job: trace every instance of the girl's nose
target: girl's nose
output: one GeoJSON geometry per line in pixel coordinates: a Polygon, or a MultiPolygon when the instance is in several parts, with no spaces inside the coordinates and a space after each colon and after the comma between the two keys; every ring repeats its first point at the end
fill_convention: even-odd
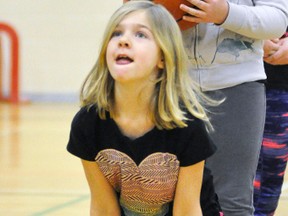
{"type": "Polygon", "coordinates": [[[129,40],[127,36],[123,35],[119,40],[119,46],[122,47],[130,47],[130,44],[129,40]]]}

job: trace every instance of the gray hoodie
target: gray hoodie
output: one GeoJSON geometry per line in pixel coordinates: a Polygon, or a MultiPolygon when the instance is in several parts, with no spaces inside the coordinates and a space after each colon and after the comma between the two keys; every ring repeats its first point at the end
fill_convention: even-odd
{"type": "Polygon", "coordinates": [[[230,87],[243,83],[253,81],[262,80],[266,79],[263,64],[263,40],[277,38],[281,37],[285,31],[288,24],[288,0],[228,0],[229,6],[229,13],[224,23],[220,25],[202,23],[183,32],[183,37],[190,61],[190,72],[195,81],[199,83],[203,91],[215,90],[230,87]]]}

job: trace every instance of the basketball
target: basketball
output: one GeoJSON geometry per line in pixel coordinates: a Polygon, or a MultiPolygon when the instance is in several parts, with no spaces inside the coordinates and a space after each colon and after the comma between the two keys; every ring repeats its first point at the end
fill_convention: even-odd
{"type": "Polygon", "coordinates": [[[182,31],[183,30],[184,30],[192,27],[196,25],[197,25],[197,23],[193,23],[183,20],[182,18],[185,14],[186,13],[179,8],[181,4],[185,4],[185,5],[193,7],[193,5],[187,1],[185,0],[153,0],[154,3],[163,5],[173,16],[177,22],[182,31]]]}

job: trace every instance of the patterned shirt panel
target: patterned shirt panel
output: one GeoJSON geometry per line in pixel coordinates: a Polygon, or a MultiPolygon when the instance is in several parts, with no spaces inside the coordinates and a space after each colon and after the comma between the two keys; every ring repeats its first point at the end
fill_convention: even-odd
{"type": "Polygon", "coordinates": [[[168,210],[168,203],[173,200],[179,171],[179,164],[180,164],[175,155],[168,153],[163,153],[161,152],[152,154],[147,157],[137,166],[135,162],[126,154],[114,149],[107,149],[99,152],[95,159],[101,170],[107,179],[116,191],[120,193],[120,203],[127,215],[132,215],[128,213],[133,211],[133,215],[165,215],[168,210]]]}

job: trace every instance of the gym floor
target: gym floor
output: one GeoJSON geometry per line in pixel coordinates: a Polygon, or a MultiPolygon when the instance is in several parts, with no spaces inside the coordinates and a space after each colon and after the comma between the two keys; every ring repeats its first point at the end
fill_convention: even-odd
{"type": "MultiPolygon", "coordinates": [[[[0,215],[11,216],[70,216],[89,215],[89,191],[79,159],[69,154],[66,150],[66,146],[69,134],[71,121],[78,109],[78,104],[33,104],[31,103],[15,105],[6,103],[0,103],[0,215]]],[[[288,176],[286,176],[279,205],[275,216],[288,216],[288,176]]]]}

